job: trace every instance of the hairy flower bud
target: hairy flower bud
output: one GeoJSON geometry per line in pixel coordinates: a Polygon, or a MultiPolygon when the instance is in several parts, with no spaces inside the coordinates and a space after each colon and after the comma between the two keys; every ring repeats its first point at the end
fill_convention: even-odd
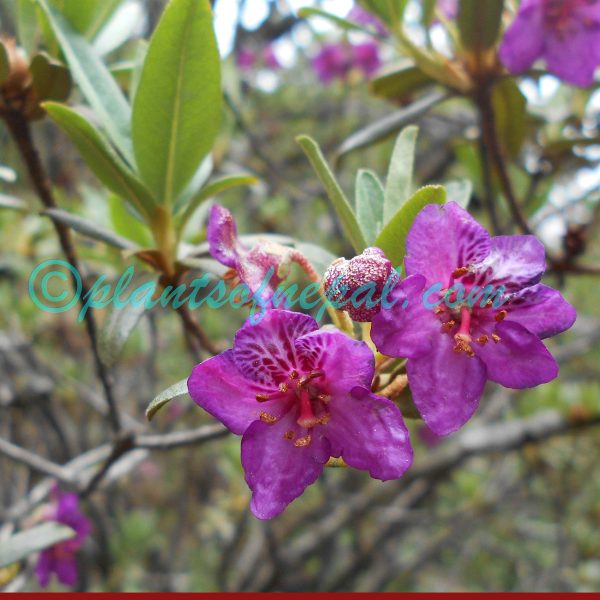
{"type": "Polygon", "coordinates": [[[4,47],[0,50],[5,53],[8,68],[4,78],[0,82],[0,108],[6,107],[9,110],[23,111],[31,105],[32,87],[32,78],[27,61],[17,47],[14,39],[2,38],[0,42],[4,47]]]}
{"type": "Polygon", "coordinates": [[[355,322],[370,322],[380,310],[382,293],[387,283],[390,290],[397,277],[392,264],[386,257],[383,251],[378,248],[371,247],[364,250],[362,254],[349,260],[342,258],[338,259],[331,264],[324,277],[324,286],[327,297],[336,305],[346,311],[355,322]]]}

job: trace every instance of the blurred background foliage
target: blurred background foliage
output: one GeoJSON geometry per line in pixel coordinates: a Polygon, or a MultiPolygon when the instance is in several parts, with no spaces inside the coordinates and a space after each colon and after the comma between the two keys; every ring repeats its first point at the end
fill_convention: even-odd
{"type": "MultiPolygon", "coordinates": [[[[83,505],[94,522],[94,534],[81,556],[82,589],[132,591],[198,591],[221,590],[600,591],[600,438],[597,427],[462,457],[405,481],[381,484],[358,472],[332,468],[279,518],[267,524],[255,520],[248,512],[249,495],[239,461],[239,439],[231,437],[168,452],[135,450],[119,477],[112,478],[83,505]]],[[[223,59],[224,119],[213,154],[214,174],[252,173],[259,183],[226,191],[218,199],[234,213],[242,233],[277,233],[322,246],[335,256],[353,256],[321,186],[294,137],[303,133],[315,138],[331,160],[343,189],[352,196],[357,169],[370,168],[384,178],[398,126],[389,126],[377,141],[341,155],[340,147],[357,132],[410,107],[431,91],[377,96],[378,85],[355,70],[325,86],[310,63],[324,43],[364,39],[365,33],[345,32],[319,17],[298,18],[299,2],[248,0],[215,0],[216,28],[223,59]],[[271,47],[276,59],[268,64],[259,56],[271,47]],[[260,58],[244,62],[241,57],[249,50],[260,58]]],[[[545,243],[554,265],[587,265],[583,268],[557,268],[546,277],[579,311],[576,327],[550,344],[562,364],[560,379],[537,390],[513,392],[490,385],[479,414],[466,430],[493,424],[510,433],[510,424],[552,408],[572,421],[600,412],[600,311],[597,297],[599,268],[600,90],[566,87],[548,74],[533,74],[496,99],[503,142],[511,149],[510,173],[532,229],[545,243]]],[[[28,297],[28,276],[39,261],[60,256],[51,222],[43,216],[7,129],[0,127],[0,193],[23,202],[18,209],[0,207],[0,436],[62,464],[105,441],[106,430],[89,347],[74,311],[59,316],[40,312],[28,297]]],[[[145,407],[158,392],[188,375],[193,364],[175,315],[157,308],[144,316],[113,372],[115,395],[134,426],[163,433],[213,422],[186,397],[173,401],[149,427],[143,424],[145,407]]],[[[420,126],[415,180],[420,184],[468,181],[474,186],[469,211],[491,227],[485,207],[477,114],[470,102],[457,96],[410,120],[420,126]]],[[[61,207],[147,245],[148,240],[89,171],[66,136],[48,118],[34,125],[35,139],[61,207]]],[[[141,52],[163,9],[163,0],[110,0],[96,23],[80,24],[124,89],[130,90],[141,52]]],[[[131,264],[141,273],[145,267],[128,254],[77,234],[77,248],[91,278],[103,274],[114,280],[131,264]]],[[[10,511],[41,478],[0,455],[0,520],[10,531],[10,511]]],[[[204,309],[196,316],[210,338],[225,349],[244,318],[240,311],[204,309]]],[[[430,440],[419,423],[411,423],[412,438],[424,465],[433,457],[451,456],[453,440],[430,440]]],[[[17,1],[0,3],[1,32],[15,36],[19,18],[17,1]]],[[[490,185],[499,220],[507,231],[515,224],[495,179],[490,185]]],[[[385,39],[378,48],[386,70],[406,60],[385,39]]],[[[205,209],[187,230],[186,243],[201,244],[205,234],[205,209]]],[[[407,19],[415,39],[422,37],[420,2],[410,2],[407,19]]],[[[36,589],[25,565],[6,585],[36,589]]],[[[351,2],[312,3],[344,17],[352,7],[351,2]]],[[[46,31],[31,32],[54,55],[59,55],[46,31]]],[[[434,42],[449,48],[441,23],[432,27],[434,42]]],[[[70,0],[53,2],[67,11],[70,0]]],[[[82,102],[75,90],[68,103],[82,102]]]]}

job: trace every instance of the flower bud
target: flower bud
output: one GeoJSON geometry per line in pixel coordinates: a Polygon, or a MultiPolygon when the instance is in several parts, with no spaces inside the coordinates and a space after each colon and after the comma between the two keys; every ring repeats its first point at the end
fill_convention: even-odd
{"type": "Polygon", "coordinates": [[[387,283],[390,291],[398,277],[393,268],[392,264],[386,257],[383,251],[378,248],[371,247],[364,250],[362,254],[349,260],[342,258],[338,259],[331,264],[324,277],[324,287],[326,295],[334,305],[346,311],[355,322],[370,322],[381,309],[381,296],[387,283]]]}

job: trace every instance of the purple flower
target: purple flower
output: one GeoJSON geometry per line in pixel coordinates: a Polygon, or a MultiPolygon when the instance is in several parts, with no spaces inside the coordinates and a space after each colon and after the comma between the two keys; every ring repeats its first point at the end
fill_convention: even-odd
{"type": "Polygon", "coordinates": [[[366,344],[352,339],[336,330],[319,330],[316,321],[307,315],[281,310],[268,312],[257,326],[248,322],[236,334],[233,348],[196,366],[188,381],[189,393],[195,402],[223,423],[234,433],[242,436],[241,452],[246,481],[252,491],[251,511],[261,520],[275,517],[317,479],[329,457],[342,457],[349,466],[368,471],[372,477],[383,480],[399,478],[412,464],[412,453],[408,433],[399,410],[391,400],[372,394],[370,390],[374,373],[374,356],[366,344]]]}
{"type": "Polygon", "coordinates": [[[327,84],[336,79],[346,79],[353,68],[360,72],[366,77],[370,77],[381,65],[378,46],[372,42],[353,45],[348,43],[330,44],[323,46],[319,52],[312,60],[312,66],[321,82],[327,84]]]}
{"type": "Polygon", "coordinates": [[[263,60],[266,67],[273,70],[277,70],[281,68],[281,65],[273,49],[272,45],[268,45],[268,46],[264,48],[262,55],[263,60]]]}
{"type": "Polygon", "coordinates": [[[522,73],[531,67],[538,58],[545,58],[549,71],[566,82],[575,85],[585,87],[593,85],[595,69],[600,65],[600,0],[523,0],[518,15],[506,32],[500,50],[500,56],[505,66],[513,73],[522,73]]]}
{"type": "Polygon", "coordinates": [[[253,69],[257,61],[257,56],[255,51],[247,48],[243,48],[237,53],[236,58],[236,62],[239,68],[244,71],[248,71],[253,69]]]}
{"type": "Polygon", "coordinates": [[[346,19],[367,27],[372,28],[374,32],[383,37],[389,36],[389,31],[381,20],[373,14],[365,10],[359,5],[354,5],[348,14],[346,19]]]}
{"type": "Polygon", "coordinates": [[[351,68],[351,59],[349,51],[349,46],[345,44],[328,44],[323,46],[311,62],[312,66],[321,82],[325,84],[329,84],[336,79],[344,79],[348,74],[351,68]]]}
{"type": "Polygon", "coordinates": [[[79,500],[77,495],[72,493],[61,494],[58,489],[54,489],[55,503],[49,507],[45,515],[46,520],[59,522],[73,529],[77,533],[74,538],[64,541],[44,550],[40,554],[35,571],[40,586],[45,587],[49,584],[52,574],[55,573],[60,583],[67,586],[74,586],[77,582],[78,577],[76,555],[91,531],[91,522],[79,511],[79,500]]]}
{"type": "Polygon", "coordinates": [[[438,9],[447,19],[452,20],[458,16],[459,8],[458,0],[438,0],[437,5],[438,9]]]}
{"type": "Polygon", "coordinates": [[[378,70],[381,65],[378,45],[372,42],[367,42],[352,46],[353,62],[353,66],[363,73],[365,77],[369,78],[378,70]]]}
{"type": "Polygon", "coordinates": [[[390,295],[390,303],[397,301],[391,309],[381,311],[372,322],[372,338],[380,352],[392,356],[408,358],[407,371],[413,399],[426,424],[438,435],[446,435],[460,428],[475,412],[487,379],[510,388],[529,388],[552,380],[558,375],[558,364],[540,340],[557,334],[571,327],[576,318],[576,311],[557,291],[539,283],[545,268],[545,249],[535,236],[492,236],[456,203],[426,206],[416,218],[407,238],[405,262],[407,277],[390,295]],[[488,295],[487,285],[493,286],[500,296],[488,295]]]}
{"type": "Polygon", "coordinates": [[[395,279],[393,266],[380,248],[367,248],[362,254],[349,260],[341,258],[335,261],[328,269],[324,277],[324,289],[328,298],[342,309],[347,311],[353,320],[359,322],[370,322],[381,309],[381,301],[382,293],[387,283],[391,292],[395,279]]]}
{"type": "Polygon", "coordinates": [[[246,284],[253,294],[259,291],[262,298],[270,298],[279,284],[287,277],[293,253],[290,248],[267,242],[258,243],[248,249],[238,238],[237,229],[234,219],[230,211],[219,205],[214,205],[211,209],[209,218],[207,235],[211,255],[224,265],[230,267],[241,281],[246,284]]]}

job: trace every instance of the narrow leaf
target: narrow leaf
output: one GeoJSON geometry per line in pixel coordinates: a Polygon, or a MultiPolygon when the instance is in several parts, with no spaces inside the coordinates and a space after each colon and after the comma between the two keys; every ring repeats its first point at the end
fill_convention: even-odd
{"type": "Polygon", "coordinates": [[[499,36],[504,5],[504,0],[461,0],[459,4],[459,12],[457,21],[462,43],[465,48],[476,52],[493,48],[499,36]]]}
{"type": "Polygon", "coordinates": [[[42,211],[43,214],[85,236],[123,250],[134,251],[140,250],[138,246],[132,242],[93,222],[79,216],[58,208],[52,208],[42,211]]]}
{"type": "Polygon", "coordinates": [[[44,103],[43,106],[50,116],[69,136],[78,149],[86,163],[102,183],[117,195],[131,202],[134,207],[141,213],[149,217],[154,213],[154,202],[149,192],[123,162],[117,154],[104,139],[102,135],[87,119],[77,112],[63,105],[52,103],[44,103]]]}
{"type": "Polygon", "coordinates": [[[324,157],[318,145],[312,138],[303,135],[296,138],[309,160],[325,189],[329,198],[332,203],[341,222],[343,228],[348,239],[354,248],[358,253],[362,252],[367,246],[359,225],[351,206],[337,182],[324,157]]]}
{"type": "Polygon", "coordinates": [[[146,416],[149,421],[151,421],[158,411],[162,409],[168,403],[173,400],[187,395],[188,393],[187,379],[184,379],[166,389],[154,398],[146,410],[146,416]]]}
{"type": "Polygon", "coordinates": [[[467,209],[472,197],[473,189],[473,185],[471,181],[467,179],[456,181],[452,181],[445,184],[448,201],[452,201],[458,203],[462,208],[467,209]]]}
{"type": "Polygon", "coordinates": [[[427,186],[417,191],[398,211],[385,227],[374,244],[383,250],[395,267],[401,266],[404,260],[407,235],[417,214],[428,204],[444,204],[446,200],[446,190],[441,186],[427,186]]]}
{"type": "Polygon", "coordinates": [[[399,101],[412,94],[436,82],[419,68],[415,66],[403,66],[405,67],[396,68],[380,75],[371,81],[369,86],[374,95],[388,100],[399,101]]]}
{"type": "Polygon", "coordinates": [[[61,542],[74,538],[77,534],[73,529],[57,522],[48,522],[18,533],[7,539],[2,540],[0,544],[0,569],[20,561],[32,554],[53,546],[61,542]]]}
{"type": "Polygon", "coordinates": [[[327,20],[345,30],[350,31],[359,31],[366,32],[370,34],[373,32],[370,29],[363,26],[348,19],[343,18],[317,7],[303,7],[298,11],[298,15],[302,18],[312,17],[314,16],[321,17],[327,20]]]}
{"type": "Polygon", "coordinates": [[[0,208],[4,208],[13,209],[21,211],[28,211],[28,205],[23,201],[15,197],[7,195],[0,194],[0,208]]]}
{"type": "Polygon", "coordinates": [[[339,158],[348,153],[370,145],[374,144],[395,134],[404,127],[416,121],[435,106],[450,97],[447,93],[434,92],[421,99],[397,111],[391,113],[385,117],[371,124],[348,137],[338,148],[335,155],[339,158]]]}
{"type": "Polygon", "coordinates": [[[111,140],[129,162],[133,165],[133,155],[130,136],[130,127],[131,111],[128,103],[120,89],[106,67],[83,36],[75,30],[62,15],[45,0],[36,0],[44,12],[55,35],[59,42],[65,58],[71,69],[71,72],[83,94],[94,110],[111,140]]]}
{"type": "Polygon", "coordinates": [[[397,140],[393,152],[389,168],[385,191],[384,216],[384,225],[392,218],[411,195],[412,191],[412,184],[418,129],[416,126],[410,126],[403,130],[397,140]]]}
{"type": "Polygon", "coordinates": [[[0,42],[0,84],[4,83],[7,78],[10,71],[10,64],[8,52],[1,40],[0,42]]]}
{"type": "Polygon", "coordinates": [[[105,366],[109,368],[113,366],[118,360],[127,341],[141,319],[146,310],[145,302],[141,301],[134,304],[127,302],[122,306],[114,304],[101,329],[98,341],[98,349],[100,358],[105,366]]]}
{"type": "Polygon", "coordinates": [[[210,198],[215,196],[231,188],[255,184],[258,180],[254,177],[249,175],[238,175],[225,177],[207,185],[194,197],[191,200],[181,217],[180,226],[182,229],[193,215],[200,205],[210,198]]]}
{"type": "Polygon", "coordinates": [[[152,37],[134,102],[132,126],[134,147],[137,164],[144,181],[159,195],[161,203],[171,206],[179,194],[186,186],[212,147],[220,126],[221,106],[220,59],[212,25],[212,15],[209,0],[171,0],[152,37]]]}
{"type": "Polygon", "coordinates": [[[384,195],[384,189],[378,178],[373,172],[366,170],[359,170],[357,175],[356,186],[356,202],[357,218],[366,242],[368,246],[372,246],[383,227],[384,195]]]}

